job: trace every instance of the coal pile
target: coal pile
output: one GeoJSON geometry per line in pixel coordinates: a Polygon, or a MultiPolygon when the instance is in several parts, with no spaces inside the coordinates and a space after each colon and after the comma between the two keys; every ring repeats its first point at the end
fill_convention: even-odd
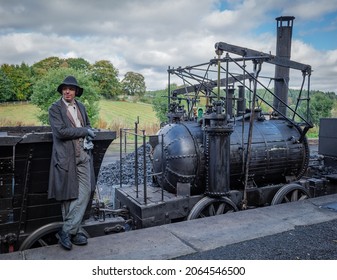
{"type": "MultiPolygon", "coordinates": [[[[121,161],[119,160],[109,163],[101,167],[100,172],[97,179],[97,194],[100,200],[104,201],[107,204],[112,205],[114,200],[114,196],[115,188],[119,188],[121,183],[124,186],[132,186],[136,184],[135,164],[136,158],[136,151],[138,158],[138,185],[142,185],[144,182],[144,157],[143,146],[140,146],[137,150],[131,153],[124,155],[122,159],[122,175],[120,171],[121,169],[121,161]],[[121,176],[122,180],[121,178],[122,182],[119,181],[121,176]]],[[[148,185],[152,184],[152,168],[151,151],[151,147],[148,143],[146,146],[145,160],[146,158],[146,184],[148,185]]]]}
{"type": "Polygon", "coordinates": [[[307,173],[311,175],[309,176],[320,177],[325,175],[336,174],[337,174],[337,162],[335,158],[330,158],[322,155],[316,154],[311,154],[310,157],[308,169],[307,173]]]}

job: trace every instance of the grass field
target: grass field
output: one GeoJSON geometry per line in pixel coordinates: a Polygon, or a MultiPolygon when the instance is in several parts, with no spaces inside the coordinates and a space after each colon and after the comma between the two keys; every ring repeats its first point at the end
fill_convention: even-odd
{"type": "Polygon", "coordinates": [[[156,116],[155,112],[150,104],[140,103],[108,101],[104,100],[100,102],[100,127],[105,128],[109,128],[113,130],[116,130],[120,128],[134,128],[134,125],[139,116],[139,129],[145,129],[148,133],[152,133],[159,129],[159,121],[156,116]]]}
{"type": "Polygon", "coordinates": [[[36,116],[38,114],[39,110],[36,106],[28,103],[16,103],[14,104],[4,105],[0,105],[0,125],[3,126],[20,126],[37,125],[41,125],[36,116]]]}
{"type": "MultiPolygon", "coordinates": [[[[151,105],[149,104],[115,101],[101,100],[99,104],[100,110],[98,128],[105,128],[113,130],[118,130],[121,128],[134,128],[134,124],[139,116],[139,129],[145,129],[148,134],[151,134],[158,130],[159,126],[159,122],[151,105]]],[[[19,126],[38,125],[42,125],[37,118],[39,110],[35,105],[28,103],[15,103],[17,104],[0,105],[0,126],[19,126]]]]}

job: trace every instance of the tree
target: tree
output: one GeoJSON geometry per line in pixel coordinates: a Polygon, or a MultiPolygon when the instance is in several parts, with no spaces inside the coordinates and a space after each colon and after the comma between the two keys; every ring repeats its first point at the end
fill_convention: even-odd
{"type": "Polygon", "coordinates": [[[31,71],[30,67],[26,64],[22,63],[20,66],[16,65],[14,70],[13,72],[13,76],[11,77],[14,85],[15,97],[16,100],[22,100],[20,101],[26,100],[30,100],[30,97],[32,93],[32,78],[31,71]]]}
{"type": "Polygon", "coordinates": [[[3,72],[2,80],[5,84],[1,86],[7,89],[4,91],[0,94],[8,101],[24,100],[28,100],[32,92],[31,85],[31,74],[29,66],[23,63],[22,62],[21,66],[17,65],[12,65],[4,64],[0,67],[3,72]]]}
{"type": "Polygon", "coordinates": [[[43,124],[48,124],[48,109],[52,103],[61,98],[61,94],[57,92],[57,88],[62,82],[66,76],[71,75],[75,76],[80,86],[84,88],[84,91],[82,96],[78,98],[86,107],[92,126],[96,126],[98,122],[99,112],[99,108],[98,104],[99,98],[99,89],[97,84],[92,78],[90,74],[80,71],[68,68],[60,68],[51,70],[35,83],[33,87],[33,94],[31,98],[33,104],[37,105],[40,111],[38,118],[43,124]]]}
{"type": "Polygon", "coordinates": [[[13,85],[12,81],[8,78],[6,74],[1,67],[0,70],[0,101],[2,102],[11,101],[15,100],[15,94],[13,85]]]}
{"type": "Polygon", "coordinates": [[[311,96],[310,103],[310,110],[313,124],[317,126],[319,123],[320,118],[327,118],[331,117],[331,111],[334,106],[334,104],[336,97],[333,97],[329,94],[325,94],[322,92],[316,92],[311,96]]]}
{"type": "Polygon", "coordinates": [[[144,78],[141,74],[133,72],[127,72],[124,77],[122,81],[122,86],[124,94],[132,96],[136,96],[140,97],[144,95],[146,91],[145,79],[144,78]]]}
{"type": "Polygon", "coordinates": [[[91,66],[89,62],[82,58],[67,58],[69,59],[65,59],[65,63],[66,62],[68,67],[76,70],[80,70],[87,71],[89,70],[91,66]]]}
{"type": "MultiPolygon", "coordinates": [[[[168,112],[168,88],[164,89],[166,90],[160,90],[152,92],[152,94],[154,97],[152,102],[152,106],[154,110],[156,113],[157,118],[162,122],[167,122],[168,120],[167,114],[168,112]]],[[[170,89],[173,90],[178,88],[179,87],[175,84],[171,84],[170,89]]]]}
{"type": "Polygon", "coordinates": [[[119,94],[120,90],[120,83],[118,79],[118,70],[114,67],[112,63],[106,60],[102,60],[96,62],[92,65],[91,70],[93,80],[97,82],[99,86],[101,95],[108,99],[113,98],[119,94]]]}
{"type": "Polygon", "coordinates": [[[35,79],[37,80],[41,77],[49,72],[50,70],[60,68],[64,61],[61,59],[57,57],[50,57],[45,59],[44,59],[32,65],[32,73],[35,79]]]}

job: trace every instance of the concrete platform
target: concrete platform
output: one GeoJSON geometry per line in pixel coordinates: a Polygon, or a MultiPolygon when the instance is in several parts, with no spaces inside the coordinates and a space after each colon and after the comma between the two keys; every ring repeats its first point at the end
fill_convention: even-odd
{"type": "Polygon", "coordinates": [[[0,260],[101,260],[167,260],[194,253],[201,252],[236,243],[292,230],[295,226],[310,225],[328,221],[337,220],[337,212],[334,207],[337,202],[337,194],[297,202],[242,211],[223,215],[155,227],[89,239],[88,246],[73,246],[73,250],[67,251],[57,245],[0,255],[0,260]]]}

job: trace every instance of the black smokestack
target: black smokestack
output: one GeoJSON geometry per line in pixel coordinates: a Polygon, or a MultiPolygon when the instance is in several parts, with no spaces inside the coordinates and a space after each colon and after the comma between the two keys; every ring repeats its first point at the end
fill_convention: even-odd
{"type": "MultiPolygon", "coordinates": [[[[281,58],[290,60],[291,52],[292,31],[294,16],[282,16],[276,18],[277,24],[277,33],[276,52],[276,56],[281,58]]],[[[286,104],[288,104],[287,100],[288,98],[289,72],[289,68],[276,65],[275,70],[275,95],[286,104]]],[[[282,114],[286,116],[286,106],[276,98],[274,98],[273,106],[282,114]]]]}

